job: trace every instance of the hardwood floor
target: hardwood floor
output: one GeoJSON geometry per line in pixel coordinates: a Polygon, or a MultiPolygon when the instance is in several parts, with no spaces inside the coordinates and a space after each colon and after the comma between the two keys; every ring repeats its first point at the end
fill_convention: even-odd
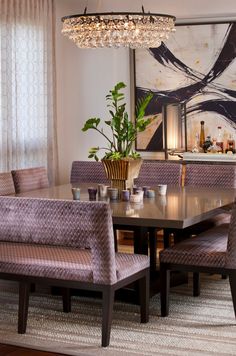
{"type": "Polygon", "coordinates": [[[46,352],[33,350],[31,349],[27,349],[19,347],[1,344],[0,345],[0,355],[3,356],[62,356],[62,354],[46,352]]]}

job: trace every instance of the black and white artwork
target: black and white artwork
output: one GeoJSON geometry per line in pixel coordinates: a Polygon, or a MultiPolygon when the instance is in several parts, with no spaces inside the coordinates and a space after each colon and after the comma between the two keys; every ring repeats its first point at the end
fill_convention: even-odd
{"type": "Polygon", "coordinates": [[[218,126],[222,127],[223,138],[226,143],[230,135],[235,139],[236,128],[236,23],[231,23],[176,26],[176,31],[165,44],[163,42],[159,48],[141,49],[135,50],[135,95],[137,101],[146,91],[153,90],[154,97],[145,114],[156,117],[145,132],[139,134],[136,144],[137,150],[154,151],[159,151],[163,150],[162,129],[162,107],[164,103],[173,102],[185,102],[187,109],[187,130],[188,148],[194,145],[195,137],[200,131],[200,121],[205,121],[205,135],[211,135],[211,138],[217,137],[218,126]]]}

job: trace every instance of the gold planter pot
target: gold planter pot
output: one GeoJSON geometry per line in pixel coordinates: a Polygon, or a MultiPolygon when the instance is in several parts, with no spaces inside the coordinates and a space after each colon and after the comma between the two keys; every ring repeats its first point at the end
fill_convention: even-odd
{"type": "Polygon", "coordinates": [[[115,187],[119,189],[120,190],[132,188],[133,184],[133,179],[138,177],[139,173],[142,163],[143,160],[141,158],[139,159],[129,159],[115,160],[103,159],[102,162],[108,179],[111,180],[111,187],[115,187]]]}

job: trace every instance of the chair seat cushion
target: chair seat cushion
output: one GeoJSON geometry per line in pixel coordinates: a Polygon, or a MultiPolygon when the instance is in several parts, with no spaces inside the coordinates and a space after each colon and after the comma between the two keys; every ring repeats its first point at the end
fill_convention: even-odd
{"type": "Polygon", "coordinates": [[[229,224],[222,224],[203,233],[197,236],[189,238],[175,245],[160,252],[160,262],[163,263],[180,264],[197,266],[212,267],[225,267],[226,252],[227,246],[229,224]]]}
{"type": "MultiPolygon", "coordinates": [[[[66,280],[70,280],[88,282],[93,282],[93,275],[91,253],[89,249],[78,249],[66,247],[18,243],[0,242],[0,272],[15,274],[20,274],[28,276],[42,277],[66,280]]],[[[116,255],[116,268],[117,280],[123,279],[139,271],[149,267],[149,260],[147,256],[120,253],[116,255]]]]}

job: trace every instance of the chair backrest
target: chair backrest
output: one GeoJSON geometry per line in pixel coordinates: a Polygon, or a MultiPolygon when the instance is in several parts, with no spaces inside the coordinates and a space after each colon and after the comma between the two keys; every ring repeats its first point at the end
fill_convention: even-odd
{"type": "Polygon", "coordinates": [[[11,172],[7,172],[5,173],[0,173],[0,195],[8,195],[13,194],[15,193],[15,189],[13,180],[11,172]]]}
{"type": "Polygon", "coordinates": [[[12,175],[15,187],[15,189],[16,193],[20,193],[32,190],[38,189],[45,188],[49,187],[49,183],[47,173],[47,171],[45,167],[34,167],[36,168],[31,168],[15,170],[12,170],[12,175]]]}
{"type": "Polygon", "coordinates": [[[226,267],[229,268],[236,269],[236,204],[234,204],[234,206],[231,212],[231,219],[229,227],[228,242],[227,246],[226,263],[226,267]]]}
{"type": "Polygon", "coordinates": [[[52,245],[63,246],[77,248],[90,248],[92,256],[92,266],[94,282],[98,283],[111,284],[116,282],[115,253],[112,220],[110,205],[106,202],[84,202],[61,200],[55,200],[32,198],[6,197],[0,197],[0,241],[7,241],[21,243],[52,245]]]}
{"type": "Polygon", "coordinates": [[[133,181],[134,183],[140,186],[149,185],[151,186],[159,184],[167,184],[177,186],[181,186],[182,172],[182,164],[176,163],[169,163],[165,161],[162,162],[153,160],[154,161],[144,161],[142,165],[140,170],[139,177],[133,181]]]}
{"type": "Polygon", "coordinates": [[[90,161],[74,161],[72,164],[71,174],[70,181],[72,183],[83,183],[90,182],[102,184],[108,184],[110,183],[107,178],[103,166],[102,162],[90,161]]]}
{"type": "Polygon", "coordinates": [[[186,163],[185,180],[185,185],[204,186],[208,187],[212,187],[216,186],[228,188],[236,188],[236,166],[234,165],[206,164],[186,163]]]}

